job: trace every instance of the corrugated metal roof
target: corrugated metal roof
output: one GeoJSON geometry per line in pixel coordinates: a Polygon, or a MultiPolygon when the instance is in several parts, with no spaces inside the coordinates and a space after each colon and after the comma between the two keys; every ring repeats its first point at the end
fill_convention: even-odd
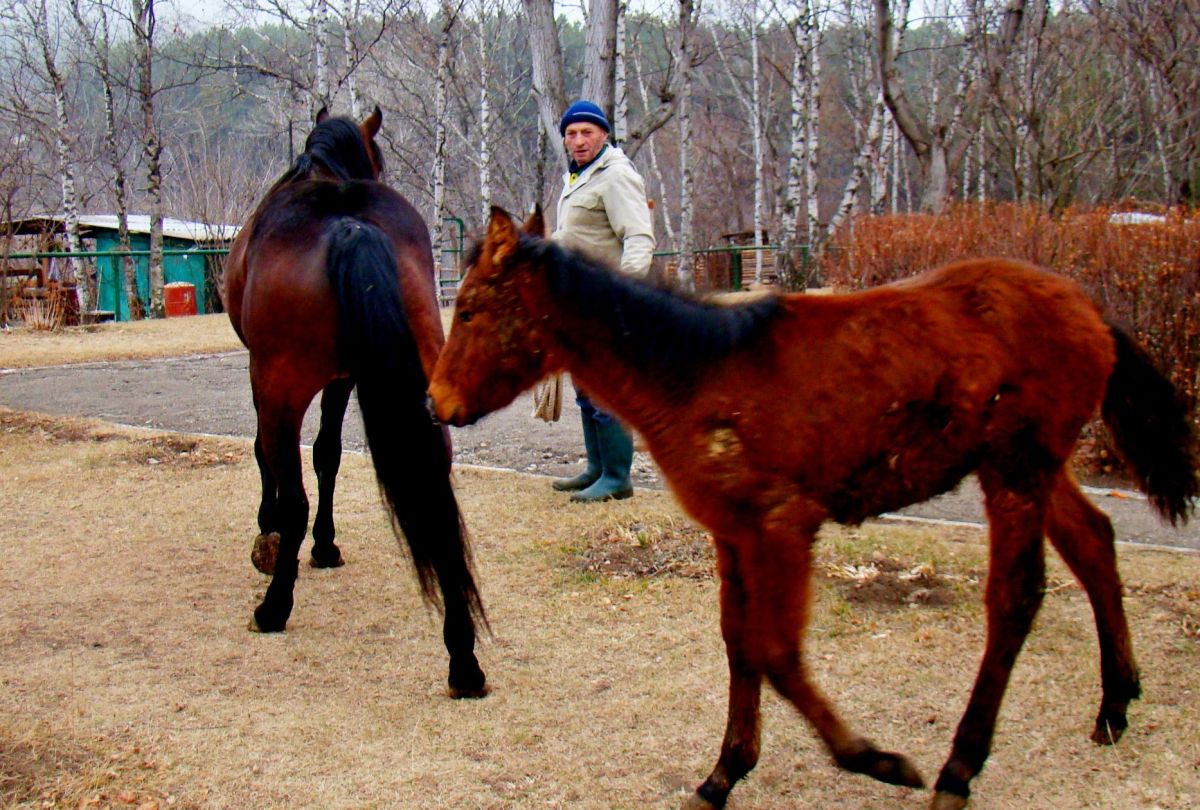
{"type": "MultiPolygon", "coordinates": [[[[240,225],[224,225],[185,221],[164,216],[163,223],[163,234],[168,237],[197,242],[219,242],[232,241],[240,229],[240,225]]],[[[66,218],[57,214],[39,214],[9,223],[13,233],[28,233],[48,230],[53,225],[55,230],[62,230],[66,218]]],[[[78,218],[83,235],[93,235],[95,231],[116,231],[118,227],[118,216],[114,215],[83,215],[78,218]]],[[[142,214],[127,215],[128,227],[131,233],[146,234],[150,232],[151,216],[142,214]]]]}

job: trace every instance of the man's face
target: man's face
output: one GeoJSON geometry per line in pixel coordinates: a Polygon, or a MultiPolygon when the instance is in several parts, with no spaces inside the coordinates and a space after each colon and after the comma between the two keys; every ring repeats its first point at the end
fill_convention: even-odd
{"type": "Polygon", "coordinates": [[[564,134],[564,143],[569,156],[577,165],[582,166],[593,160],[601,150],[607,139],[607,132],[600,127],[591,123],[582,122],[569,124],[566,128],[564,134]]]}

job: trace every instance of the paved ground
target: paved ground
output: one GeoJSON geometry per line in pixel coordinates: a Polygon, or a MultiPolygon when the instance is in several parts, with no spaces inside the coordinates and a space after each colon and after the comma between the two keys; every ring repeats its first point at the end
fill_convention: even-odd
{"type": "MultiPolygon", "coordinates": [[[[253,436],[255,424],[248,383],[246,352],[165,360],[86,364],[36,369],[0,371],[0,406],[55,414],[88,416],[122,424],[191,433],[253,436]]],[[[561,422],[550,424],[531,418],[531,398],[526,394],[508,408],[471,427],[453,430],[457,461],[545,475],[573,474],[578,471],[582,446],[577,409],[568,396],[561,422]]],[[[1158,520],[1138,494],[1090,486],[1087,493],[1113,520],[1120,540],[1200,550],[1200,521],[1185,529],[1174,529],[1158,520]]],[[[981,495],[971,478],[954,492],[907,509],[893,519],[947,520],[982,523],[981,495]]],[[[636,454],[634,478],[640,486],[662,487],[656,467],[645,453],[636,454]]],[[[346,448],[361,449],[363,444],[357,409],[353,401],[343,429],[346,448]]],[[[305,423],[304,441],[311,444],[317,431],[317,408],[313,406],[305,423]]]]}

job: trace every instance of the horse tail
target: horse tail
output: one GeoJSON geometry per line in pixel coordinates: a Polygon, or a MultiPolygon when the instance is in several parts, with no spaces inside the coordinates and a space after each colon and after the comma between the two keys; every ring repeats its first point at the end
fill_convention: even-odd
{"type": "Polygon", "coordinates": [[[1108,380],[1101,411],[1103,421],[1111,432],[1115,445],[1141,488],[1157,511],[1174,525],[1187,522],[1200,492],[1200,481],[1197,476],[1197,438],[1194,423],[1179,391],[1156,367],[1146,351],[1129,335],[1116,326],[1108,324],[1116,345],[1116,365],[1108,380]]]}
{"type": "Polygon", "coordinates": [[[433,606],[465,605],[470,621],[487,621],[474,577],[468,537],[450,480],[450,448],[447,433],[429,417],[425,402],[428,384],[420,359],[416,339],[409,326],[396,273],[397,261],[391,239],[375,225],[344,217],[330,225],[326,268],[339,308],[339,359],[355,380],[366,438],[382,497],[395,531],[405,538],[424,598],[433,606]]]}

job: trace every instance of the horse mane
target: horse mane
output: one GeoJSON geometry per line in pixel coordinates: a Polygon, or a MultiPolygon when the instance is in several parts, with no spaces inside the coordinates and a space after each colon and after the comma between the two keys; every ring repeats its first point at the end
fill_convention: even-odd
{"type": "MultiPolygon", "coordinates": [[[[307,137],[304,152],[297,157],[293,165],[275,184],[276,188],[298,179],[305,179],[318,168],[324,168],[342,182],[359,179],[367,180],[375,178],[374,168],[360,129],[353,121],[344,117],[331,117],[317,124],[307,137]]],[[[382,156],[377,147],[373,143],[369,146],[375,153],[375,158],[382,171],[382,156]]]]}
{"type": "MultiPolygon", "coordinates": [[[[735,353],[761,348],[762,341],[776,315],[782,311],[779,296],[771,295],[745,303],[728,305],[700,299],[675,288],[625,275],[550,241],[522,234],[514,261],[527,260],[546,268],[549,289],[556,299],[587,317],[600,319],[611,327],[612,348],[641,371],[657,372],[688,386],[719,361],[735,353]]],[[[566,344],[574,343],[574,336],[568,334],[559,336],[566,344]]]]}

